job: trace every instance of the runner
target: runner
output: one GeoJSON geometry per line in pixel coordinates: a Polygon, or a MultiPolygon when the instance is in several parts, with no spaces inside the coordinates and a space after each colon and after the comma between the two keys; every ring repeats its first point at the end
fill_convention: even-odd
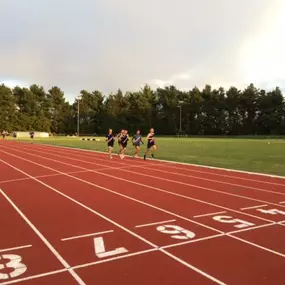
{"type": "Polygon", "coordinates": [[[133,157],[136,158],[137,158],[140,150],[140,145],[143,144],[142,137],[140,131],[141,130],[137,130],[137,131],[133,138],[132,137],[133,144],[135,148],[136,149],[133,157]]]}
{"type": "Polygon", "coordinates": [[[157,147],[155,143],[155,137],[154,128],[152,128],[151,127],[150,132],[147,137],[148,143],[147,142],[147,147],[146,151],[144,155],[144,160],[146,160],[146,158],[149,152],[152,151],[151,157],[154,158],[154,152],[156,151],[157,147]]]}
{"type": "Polygon", "coordinates": [[[106,134],[106,138],[108,149],[110,159],[112,159],[112,153],[114,145],[114,139],[115,141],[114,135],[112,129],[109,129],[109,131],[107,135],[106,134]]]}

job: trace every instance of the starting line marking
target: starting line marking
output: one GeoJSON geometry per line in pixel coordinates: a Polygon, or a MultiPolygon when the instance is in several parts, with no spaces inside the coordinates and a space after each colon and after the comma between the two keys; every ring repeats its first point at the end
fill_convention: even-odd
{"type": "Polygon", "coordinates": [[[265,204],[262,204],[264,205],[259,205],[250,207],[240,208],[240,210],[243,210],[252,209],[264,207],[269,205],[265,204]]]}
{"type": "Polygon", "coordinates": [[[10,248],[4,249],[0,249],[0,254],[1,252],[5,252],[9,251],[22,249],[32,247],[32,245],[23,245],[25,246],[21,246],[10,248]]]}
{"type": "Polygon", "coordinates": [[[135,226],[137,228],[150,226],[155,225],[166,223],[170,222],[174,222],[177,220],[173,219],[175,220],[169,220],[158,222],[157,222],[146,224],[139,225],[135,226]]]}
{"type": "Polygon", "coordinates": [[[106,231],[93,233],[82,235],[75,236],[61,239],[61,241],[65,241],[70,240],[82,238],[93,236],[103,234],[114,232],[114,230],[110,230],[106,231]]]}
{"type": "Polygon", "coordinates": [[[226,213],[226,211],[220,211],[222,212],[218,212],[205,214],[193,216],[193,218],[203,217],[208,216],[212,216],[213,215],[226,213]]]}
{"type": "MultiPolygon", "coordinates": [[[[0,192],[2,195],[10,204],[15,210],[23,219],[26,223],[34,232],[54,255],[60,262],[68,271],[77,282],[81,285],[86,285],[83,281],[79,276],[71,267],[67,262],[53,246],[46,238],[38,229],[25,215],[16,205],[2,189],[0,187],[0,192]]],[[[15,266],[15,262],[11,265],[15,266]]]]}

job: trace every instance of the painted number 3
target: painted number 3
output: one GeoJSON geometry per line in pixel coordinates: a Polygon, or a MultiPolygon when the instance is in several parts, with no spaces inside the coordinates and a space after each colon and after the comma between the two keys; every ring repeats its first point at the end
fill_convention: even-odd
{"type": "Polygon", "coordinates": [[[8,255],[0,255],[0,276],[0,280],[5,280],[10,278],[14,278],[19,276],[25,272],[26,272],[27,268],[26,265],[25,265],[21,263],[22,259],[22,257],[18,255],[10,254],[6,254],[8,255]],[[1,271],[4,269],[8,269],[9,271],[9,273],[1,273],[1,271]]]}

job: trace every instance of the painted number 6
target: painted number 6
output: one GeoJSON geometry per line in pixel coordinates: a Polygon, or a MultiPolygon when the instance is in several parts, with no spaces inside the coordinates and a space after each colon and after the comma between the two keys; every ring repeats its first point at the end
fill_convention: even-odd
{"type": "Polygon", "coordinates": [[[21,261],[22,261],[22,257],[18,255],[10,254],[6,254],[8,255],[0,255],[0,271],[4,269],[7,268],[15,269],[13,271],[8,274],[9,273],[2,273],[0,272],[0,280],[5,280],[10,278],[14,278],[19,276],[26,272],[27,268],[26,265],[22,264],[21,261]],[[5,265],[1,264],[1,260],[4,260],[2,259],[6,260],[6,259],[11,261],[6,262],[5,265]]]}
{"type": "Polygon", "coordinates": [[[193,238],[195,237],[195,233],[192,232],[181,227],[174,225],[164,225],[157,227],[157,230],[165,234],[169,234],[172,235],[171,238],[178,239],[184,239],[184,240],[193,238]]]}

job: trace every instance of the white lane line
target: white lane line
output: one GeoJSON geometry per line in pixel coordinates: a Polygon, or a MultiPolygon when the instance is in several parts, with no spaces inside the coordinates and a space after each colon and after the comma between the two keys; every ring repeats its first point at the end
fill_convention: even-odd
{"type": "MultiPolygon", "coordinates": [[[[90,185],[96,186],[96,187],[107,191],[115,194],[121,196],[128,198],[128,199],[136,201],[142,204],[149,205],[149,206],[157,208],[157,207],[154,206],[136,199],[130,197],[111,190],[107,188],[103,187],[79,178],[73,176],[67,175],[68,176],[75,179],[83,182],[90,185]]],[[[274,223],[274,221],[262,218],[246,213],[227,208],[225,207],[219,206],[217,207],[223,208],[227,210],[243,214],[249,216],[272,223],[274,223]]],[[[148,188],[157,189],[162,190],[160,189],[155,187],[151,187],[140,183],[135,183],[132,181],[124,179],[121,180],[123,180],[132,183],[144,186],[148,188]]],[[[14,156],[32,163],[36,164],[38,164],[34,162],[18,156],[8,153],[9,155],[14,156]]],[[[16,168],[9,164],[12,168],[14,168],[28,176],[30,175],[26,173],[21,170],[16,168]]],[[[196,199],[185,196],[185,198],[192,200],[203,201],[196,199]]],[[[46,166],[39,164],[38,165],[45,168],[49,169],[51,168],[46,166]]],[[[179,216],[181,218],[187,220],[185,219],[190,220],[182,216],[179,216]]],[[[200,224],[204,226],[205,227],[209,227],[207,226],[197,222],[195,223],[200,224]]],[[[175,195],[184,197],[184,196],[184,195],[173,194],[175,195]]],[[[222,231],[216,230],[216,232],[223,233],[222,231]]],[[[175,217],[179,215],[172,213],[175,217]]],[[[158,208],[158,209],[167,212],[163,209],[158,208]]],[[[47,187],[52,188],[51,186],[47,185],[47,187]]],[[[208,203],[206,204],[210,204],[214,205],[216,204],[208,203]]],[[[194,222],[194,219],[189,221],[194,222]]],[[[66,195],[64,194],[60,193],[62,194],[60,195],[66,195]]],[[[162,191],[165,192],[169,192],[167,191],[162,191]]],[[[5,153],[7,152],[1,151],[5,153]]],[[[7,162],[3,162],[7,164],[7,162]]],[[[38,182],[42,183],[41,181],[38,182]]],[[[171,192],[170,192],[170,193],[174,194],[171,192]]],[[[272,204],[274,203],[269,203],[272,204]]]]}
{"type": "MultiPolygon", "coordinates": [[[[229,195],[234,197],[238,197],[243,199],[265,203],[272,205],[276,205],[281,206],[278,204],[249,197],[240,195],[217,190],[192,184],[186,183],[180,181],[163,178],[156,176],[141,173],[128,170],[121,168],[123,172],[131,173],[137,175],[148,177],[158,180],[168,181],[172,183],[179,184],[196,188],[201,189],[212,192],[220,193],[224,195],[229,195]]],[[[158,190],[159,188],[154,187],[143,184],[133,181],[122,178],[97,171],[92,171],[92,172],[101,174],[107,177],[111,177],[118,180],[126,181],[133,184],[140,185],[150,188],[158,190]]],[[[57,160],[45,157],[40,156],[32,153],[28,153],[36,157],[40,157],[46,160],[54,161],[66,165],[73,166],[72,164],[57,160]]],[[[161,190],[172,195],[181,196],[179,197],[185,196],[179,194],[160,189],[161,190]]],[[[255,216],[256,218],[265,220],[268,222],[272,222],[271,220],[267,220],[261,217],[255,216]]],[[[3,152],[12,156],[18,157],[19,156],[0,150],[3,152]]],[[[27,154],[27,152],[13,149],[17,152],[27,154]]],[[[73,160],[82,162],[86,162],[85,161],[77,159],[71,159],[73,160]]],[[[75,166],[78,168],[87,170],[85,167],[75,166]]],[[[51,154],[53,155],[62,158],[62,155],[51,154]]],[[[250,215],[250,214],[242,212],[238,212],[246,215],[250,215]]],[[[219,206],[217,207],[225,209],[225,207],[219,206]]],[[[37,164],[35,162],[27,160],[32,163],[37,164]]],[[[37,152],[42,153],[44,152],[35,150],[37,152]]],[[[212,204],[207,202],[203,201],[203,203],[212,204]]],[[[101,165],[103,164],[94,163],[97,165],[101,165]]],[[[24,158],[20,157],[22,160],[26,160],[24,158]]],[[[195,198],[187,198],[193,200],[195,198]]],[[[48,168],[54,171],[54,169],[48,168]]],[[[236,210],[231,210],[234,211],[236,210]]]]}
{"type": "Polygon", "coordinates": [[[263,204],[263,205],[252,206],[250,207],[240,208],[240,210],[245,210],[259,208],[263,207],[268,206],[267,204],[263,204]]]}
{"type": "Polygon", "coordinates": [[[244,242],[242,243],[246,243],[250,245],[258,248],[264,250],[262,251],[266,251],[277,255],[283,257],[285,257],[285,254],[281,253],[276,251],[262,246],[249,241],[238,237],[230,234],[228,234],[228,236],[235,239],[244,242]]]}
{"type": "Polygon", "coordinates": [[[166,249],[174,247],[177,247],[183,245],[197,242],[207,240],[216,238],[221,237],[226,235],[224,234],[217,234],[215,235],[209,236],[201,238],[190,240],[174,244],[166,245],[167,246],[163,246],[160,248],[166,249]]]}
{"type": "Polygon", "coordinates": [[[145,227],[155,225],[166,223],[170,222],[174,222],[177,220],[173,219],[172,220],[168,220],[164,221],[151,223],[147,224],[143,224],[135,226],[137,228],[145,227]]]}
{"type": "Polygon", "coordinates": [[[17,178],[13,179],[5,180],[0,181],[0,184],[9,183],[10,182],[14,182],[26,180],[27,180],[31,179],[27,177],[23,178],[17,178]]]}
{"type": "MultiPolygon", "coordinates": [[[[244,171],[236,169],[224,168],[206,165],[201,165],[190,163],[166,160],[156,159],[157,162],[161,162],[156,164],[158,166],[168,166],[172,167],[172,165],[178,165],[194,167],[195,169],[218,170],[222,170],[225,174],[221,174],[217,172],[213,172],[197,170],[193,170],[193,171],[202,173],[207,174],[211,174],[228,177],[251,181],[268,184],[284,186],[284,184],[270,181],[260,181],[258,176],[266,178],[275,178],[280,179],[280,181],[285,179],[285,176],[281,176],[263,173],[254,172],[248,171],[244,171]],[[253,176],[256,175],[256,179],[254,179],[232,175],[228,175],[227,173],[240,174],[245,174],[253,176]]],[[[62,146],[56,145],[37,143],[37,145],[41,146],[42,151],[45,151],[45,149],[65,149],[67,153],[73,153],[71,154],[77,153],[84,157],[85,157],[84,152],[95,155],[91,157],[98,160],[99,158],[94,156],[97,154],[102,154],[106,156],[109,153],[95,150],[83,149],[74,148],[66,146],[62,146]]],[[[192,171],[192,168],[177,168],[179,169],[192,171]]],[[[26,142],[22,142],[22,144],[27,144],[26,142]]],[[[125,155],[131,158],[131,155],[125,155]]],[[[102,156],[97,155],[100,157],[102,156]]]]}
{"type": "Polygon", "coordinates": [[[114,232],[113,230],[107,230],[109,231],[105,231],[93,233],[82,235],[74,236],[66,238],[61,239],[62,241],[66,241],[70,240],[83,238],[87,237],[94,236],[98,235],[103,234],[114,232]]]}
{"type": "Polygon", "coordinates": [[[285,204],[285,201],[281,201],[283,202],[278,202],[281,204],[285,204]]]}
{"type": "MultiPolygon", "coordinates": [[[[105,191],[112,193],[116,195],[136,202],[158,210],[165,213],[169,214],[172,216],[180,218],[189,222],[189,221],[193,223],[209,229],[219,233],[223,233],[223,231],[217,229],[198,222],[198,221],[190,219],[175,213],[153,205],[112,190],[108,188],[99,185],[80,178],[76,176],[73,176],[62,172],[66,176],[84,183],[105,191]]],[[[111,175],[107,175],[103,173],[92,171],[92,172],[104,175],[105,176],[120,180],[129,182],[135,185],[140,185],[144,187],[154,189],[163,192],[168,193],[168,192],[154,187],[139,183],[128,180],[122,179],[111,175]]],[[[0,159],[4,163],[15,169],[20,172],[28,176],[33,177],[33,179],[46,186],[54,191],[58,192],[61,195],[66,195],[59,191],[40,180],[39,180],[16,167],[0,159]]],[[[61,174],[61,172],[57,170],[52,169],[52,168],[35,162],[13,154],[0,150],[0,151],[9,155],[17,158],[31,163],[47,169],[55,171],[61,174]]],[[[197,200],[186,196],[173,193],[169,192],[170,193],[174,195],[180,196],[185,198],[186,197],[191,200],[197,200]]],[[[70,164],[55,160],[47,158],[42,158],[45,159],[50,160],[64,164],[69,165],[70,164]]],[[[257,217],[259,219],[268,221],[266,219],[257,217]]],[[[40,156],[28,153],[34,156],[38,157],[40,156]]],[[[246,215],[252,216],[252,215],[245,213],[243,214],[246,215]]],[[[85,169],[85,168],[78,166],[78,168],[85,169]]],[[[18,151],[23,153],[28,154],[26,152],[18,151]]],[[[211,203],[203,202],[202,203],[210,204],[211,203]]],[[[273,222],[270,219],[269,222],[273,222]]],[[[217,207],[221,208],[220,206],[217,207]]],[[[233,211],[235,210],[230,210],[233,211]]],[[[243,212],[238,212],[241,213],[243,212]]]]}
{"type": "Polygon", "coordinates": [[[273,221],[272,223],[260,225],[259,226],[255,226],[248,228],[241,229],[239,230],[231,231],[226,233],[227,235],[231,234],[235,234],[237,233],[249,231],[257,229],[266,227],[270,227],[277,224],[275,222],[274,223],[273,221]]]}
{"type": "Polygon", "coordinates": [[[103,263],[110,262],[116,260],[124,259],[130,257],[138,255],[140,255],[152,252],[157,251],[160,249],[158,248],[151,248],[151,249],[140,251],[132,253],[114,257],[102,260],[96,261],[89,263],[78,265],[74,266],[73,269],[78,269],[87,267],[103,263]]]}
{"type": "Polygon", "coordinates": [[[197,272],[206,277],[214,282],[215,282],[221,285],[227,285],[227,284],[215,278],[201,270],[196,267],[195,267],[188,263],[176,256],[163,249],[160,250],[167,255],[172,258],[189,268],[197,272]]]}
{"type": "Polygon", "coordinates": [[[208,216],[212,216],[213,215],[226,213],[226,211],[220,211],[222,212],[217,212],[205,214],[193,216],[193,218],[196,218],[208,216]]]}
{"type": "Polygon", "coordinates": [[[32,245],[26,245],[22,246],[14,247],[12,248],[0,249],[0,252],[5,252],[9,251],[22,249],[32,247],[32,245]]]}
{"type": "MultiPolygon", "coordinates": [[[[33,178],[34,180],[50,189],[54,192],[64,197],[85,209],[95,214],[105,220],[108,221],[119,228],[149,245],[153,248],[156,249],[156,248],[161,252],[170,257],[174,260],[182,264],[196,272],[213,281],[220,285],[226,285],[226,284],[207,273],[192,265],[172,254],[163,249],[161,249],[155,244],[125,227],[111,219],[105,216],[93,209],[82,203],[63,193],[51,186],[37,179],[29,174],[18,168],[12,165],[1,159],[0,160],[0,161],[4,163],[14,169],[24,174],[29,177],[33,178]]],[[[68,265],[69,269],[68,268],[69,272],[73,272],[76,274],[68,265]]],[[[41,165],[42,167],[47,168],[49,168],[48,167],[41,165]]],[[[217,230],[213,229],[217,232],[222,232],[217,230]]],[[[85,283],[81,283],[79,282],[80,285],[84,284],[85,285],[85,283]]],[[[101,187],[102,189],[106,189],[107,188],[101,187]]],[[[79,280],[82,282],[84,281],[79,280]]],[[[84,180],[81,181],[84,182],[84,180]]],[[[78,278],[80,278],[79,275],[78,278]]]]}
{"type": "Polygon", "coordinates": [[[0,283],[2,285],[6,285],[18,283],[22,282],[36,279],[48,276],[55,275],[60,273],[67,272],[67,269],[62,269],[60,270],[52,271],[40,274],[32,275],[24,278],[20,278],[15,280],[8,281],[0,283]]]}
{"type": "Polygon", "coordinates": [[[80,285],[86,285],[76,272],[69,267],[71,267],[67,262],[57,251],[45,237],[24,214],[16,205],[6,194],[1,188],[0,192],[3,196],[11,205],[16,211],[24,220],[28,225],[36,234],[49,249],[61,263],[65,268],[67,268],[69,272],[80,285]]]}

